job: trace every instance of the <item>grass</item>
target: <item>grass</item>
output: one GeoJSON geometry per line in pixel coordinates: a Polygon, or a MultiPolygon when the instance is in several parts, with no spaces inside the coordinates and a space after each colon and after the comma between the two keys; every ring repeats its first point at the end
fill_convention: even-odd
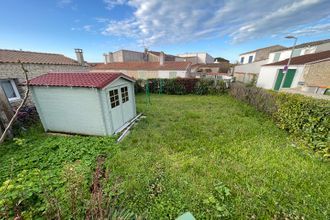
{"type": "Polygon", "coordinates": [[[115,144],[112,137],[55,137],[44,134],[40,126],[32,129],[24,134],[17,140],[0,147],[0,184],[9,178],[15,176],[24,170],[38,169],[46,173],[58,173],[51,180],[60,182],[53,187],[63,187],[63,170],[66,165],[78,161],[83,164],[83,170],[88,178],[95,165],[95,158],[101,153],[109,156],[106,163],[112,179],[120,180],[116,194],[124,207],[149,219],[175,218],[188,210],[198,219],[215,218],[244,219],[248,218],[263,219],[282,218],[329,219],[330,211],[330,170],[329,163],[324,162],[311,153],[297,149],[287,133],[277,128],[272,121],[251,107],[239,102],[228,96],[181,96],[151,95],[151,105],[144,104],[144,95],[137,95],[138,111],[143,112],[147,117],[141,120],[120,144],[115,144]]]}

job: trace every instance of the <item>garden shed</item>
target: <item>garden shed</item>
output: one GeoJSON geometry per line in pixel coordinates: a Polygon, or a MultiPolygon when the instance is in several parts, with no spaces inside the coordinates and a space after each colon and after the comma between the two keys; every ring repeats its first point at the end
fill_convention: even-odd
{"type": "Polygon", "coordinates": [[[79,73],[51,73],[45,74],[30,80],[29,83],[31,87],[32,97],[38,112],[45,131],[68,133],[73,133],[91,135],[111,135],[113,134],[136,116],[136,109],[134,89],[134,80],[127,76],[121,73],[97,73],[81,72],[79,73]]]}

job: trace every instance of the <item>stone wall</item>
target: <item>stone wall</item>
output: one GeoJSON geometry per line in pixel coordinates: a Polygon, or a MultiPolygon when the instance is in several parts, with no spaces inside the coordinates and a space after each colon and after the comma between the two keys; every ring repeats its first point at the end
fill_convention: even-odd
{"type": "MultiPolygon", "coordinates": [[[[78,65],[60,65],[32,64],[24,64],[24,67],[29,71],[28,75],[29,79],[45,74],[49,72],[75,72],[88,71],[90,67],[86,67],[78,65]]],[[[22,69],[21,68],[20,64],[12,63],[1,63],[0,66],[0,79],[11,79],[15,80],[19,92],[22,98],[24,96],[25,86],[21,83],[25,82],[25,77],[22,69]]],[[[21,101],[16,102],[12,103],[13,106],[15,106],[21,101]]],[[[31,99],[29,99],[27,103],[31,104],[31,99]]]]}
{"type": "Polygon", "coordinates": [[[303,76],[305,80],[305,86],[327,87],[330,87],[330,60],[326,61],[325,61],[317,63],[306,65],[304,69],[303,76]]]}

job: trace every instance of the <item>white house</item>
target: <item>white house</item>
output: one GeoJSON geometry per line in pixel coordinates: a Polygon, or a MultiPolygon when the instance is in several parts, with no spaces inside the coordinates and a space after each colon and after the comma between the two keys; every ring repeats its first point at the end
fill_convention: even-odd
{"type": "Polygon", "coordinates": [[[45,131],[85,134],[90,135],[111,135],[136,116],[136,110],[134,90],[134,80],[120,73],[92,73],[81,72],[77,73],[50,73],[39,76],[29,81],[31,87],[32,97],[45,131]]]}
{"type": "Polygon", "coordinates": [[[119,62],[105,63],[107,64],[102,63],[96,64],[91,70],[91,72],[121,72],[133,78],[138,79],[161,78],[178,78],[176,77],[184,78],[191,77],[191,63],[183,61],[165,61],[165,57],[164,53],[160,53],[160,62],[146,62],[148,61],[140,62],[119,62]]]}
{"type": "Polygon", "coordinates": [[[323,92],[330,87],[330,50],[321,52],[303,55],[292,58],[287,73],[283,74],[283,68],[288,64],[288,59],[277,62],[264,65],[261,68],[257,82],[257,86],[267,89],[279,90],[285,88],[285,89],[294,88],[300,88],[305,91],[309,91],[314,92],[320,88],[321,88],[323,92]]]}
{"type": "Polygon", "coordinates": [[[245,82],[245,83],[249,82],[255,77],[259,74],[261,66],[268,63],[268,57],[271,52],[280,50],[281,49],[285,48],[285,47],[278,45],[274,45],[272,46],[266,47],[251,51],[240,54],[239,59],[239,64],[235,66],[233,71],[237,81],[245,82]]]}
{"type": "Polygon", "coordinates": [[[214,58],[212,56],[205,52],[191,52],[193,53],[189,53],[179,54],[177,56],[185,59],[183,60],[186,61],[193,63],[192,64],[202,63],[200,64],[214,63],[214,58]]]}
{"type": "Polygon", "coordinates": [[[296,46],[293,52],[292,52],[292,47],[288,48],[286,48],[273,52],[269,53],[268,62],[266,63],[272,63],[284,60],[289,58],[291,54],[291,51],[293,57],[299,56],[307,54],[316,53],[324,51],[330,50],[330,39],[326,39],[326,40],[315,41],[313,42],[309,42],[297,45],[296,46]]]}

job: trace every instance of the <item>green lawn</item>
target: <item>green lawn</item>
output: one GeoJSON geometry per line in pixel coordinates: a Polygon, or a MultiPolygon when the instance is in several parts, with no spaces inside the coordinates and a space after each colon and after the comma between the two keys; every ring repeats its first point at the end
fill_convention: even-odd
{"type": "MultiPolygon", "coordinates": [[[[149,219],[174,218],[189,210],[197,219],[222,217],[232,219],[269,219],[276,218],[301,219],[330,219],[330,164],[322,161],[310,152],[297,149],[289,136],[283,131],[277,128],[271,120],[251,107],[239,102],[228,96],[181,96],[151,95],[151,105],[145,105],[145,96],[137,95],[138,111],[147,115],[132,130],[130,134],[119,144],[115,144],[112,137],[55,137],[44,134],[39,126],[22,135],[21,139],[8,143],[0,147],[0,184],[7,179],[13,178],[23,170],[38,169],[52,181],[51,188],[61,188],[66,183],[63,179],[63,171],[68,164],[79,163],[86,177],[86,186],[90,185],[91,173],[95,165],[95,157],[101,153],[107,156],[106,164],[111,180],[116,180],[116,194],[121,205],[137,214],[145,216],[149,219]]],[[[107,185],[112,186],[114,181],[110,181],[107,185]]],[[[65,194],[65,190],[59,192],[65,194]]]]}

